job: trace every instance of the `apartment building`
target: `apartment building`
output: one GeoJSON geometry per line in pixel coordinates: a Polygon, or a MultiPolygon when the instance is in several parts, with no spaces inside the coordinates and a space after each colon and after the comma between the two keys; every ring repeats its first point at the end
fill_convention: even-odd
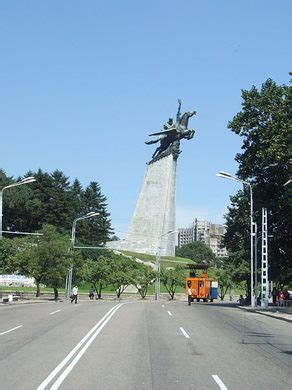
{"type": "Polygon", "coordinates": [[[224,227],[219,224],[214,224],[208,221],[199,221],[196,218],[191,227],[187,228],[178,228],[178,246],[180,247],[183,245],[196,241],[201,241],[211,248],[216,257],[224,257],[228,256],[226,248],[221,248],[221,242],[224,235],[224,227]]]}

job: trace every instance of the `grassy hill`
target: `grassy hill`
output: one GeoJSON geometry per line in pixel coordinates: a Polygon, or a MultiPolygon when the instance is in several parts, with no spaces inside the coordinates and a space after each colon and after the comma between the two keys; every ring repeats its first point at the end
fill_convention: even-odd
{"type": "MultiPolygon", "coordinates": [[[[169,267],[173,267],[177,264],[185,264],[192,263],[192,260],[185,258],[177,257],[165,256],[161,256],[160,262],[162,266],[169,267]]],[[[125,251],[121,250],[123,251],[118,251],[125,255],[137,258],[145,262],[152,262],[154,265],[156,261],[156,256],[154,255],[148,255],[148,254],[125,251]]]]}

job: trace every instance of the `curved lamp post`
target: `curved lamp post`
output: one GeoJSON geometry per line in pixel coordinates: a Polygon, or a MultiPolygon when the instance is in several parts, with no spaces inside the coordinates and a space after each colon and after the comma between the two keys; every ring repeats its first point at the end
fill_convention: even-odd
{"type": "Polygon", "coordinates": [[[218,172],[216,176],[226,179],[232,180],[243,184],[248,186],[250,191],[250,264],[251,274],[250,278],[251,282],[251,307],[254,308],[255,306],[254,281],[254,277],[253,276],[254,272],[253,255],[253,236],[254,238],[253,228],[254,224],[253,219],[253,190],[252,185],[248,182],[244,181],[232,176],[232,175],[223,171],[218,172]]]}
{"type": "Polygon", "coordinates": [[[3,223],[3,193],[6,189],[22,185],[31,183],[36,181],[36,180],[32,175],[31,177],[27,177],[18,182],[6,186],[1,189],[3,190],[0,190],[0,239],[2,239],[3,227],[2,229],[3,223]]]}
{"type": "MultiPolygon", "coordinates": [[[[85,215],[77,218],[73,221],[73,222],[71,234],[71,244],[69,248],[69,250],[73,250],[74,248],[76,233],[76,225],[77,221],[88,219],[93,217],[96,216],[100,215],[100,213],[96,212],[90,212],[85,215]]],[[[66,279],[66,296],[67,300],[69,298],[72,285],[73,265],[71,265],[71,267],[69,269],[68,275],[66,279]]]]}

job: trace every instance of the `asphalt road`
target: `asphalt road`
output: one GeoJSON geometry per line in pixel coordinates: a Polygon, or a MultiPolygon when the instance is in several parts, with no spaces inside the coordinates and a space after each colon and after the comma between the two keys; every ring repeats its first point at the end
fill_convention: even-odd
{"type": "Polygon", "coordinates": [[[51,389],[119,389],[123,390],[148,389],[160,390],[185,389],[292,389],[292,324],[287,322],[223,305],[196,303],[189,308],[185,302],[147,301],[120,302],[100,301],[82,301],[76,305],[67,302],[19,305],[0,307],[0,390],[51,389]]]}

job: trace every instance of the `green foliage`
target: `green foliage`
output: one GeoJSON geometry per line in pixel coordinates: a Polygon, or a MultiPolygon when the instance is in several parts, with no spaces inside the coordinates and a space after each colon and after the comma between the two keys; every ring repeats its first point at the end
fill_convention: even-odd
{"type": "Polygon", "coordinates": [[[87,259],[84,264],[82,268],[82,274],[84,279],[92,284],[99,298],[101,298],[101,294],[102,290],[110,283],[110,279],[112,271],[112,259],[104,256],[100,256],[99,258],[95,259],[87,259]]]}
{"type": "Polygon", "coordinates": [[[114,287],[116,292],[117,298],[121,298],[120,297],[126,288],[126,287],[132,284],[133,279],[132,275],[134,270],[139,266],[135,261],[125,257],[121,255],[117,255],[113,254],[112,257],[112,272],[110,276],[109,281],[114,287]]]}
{"type": "MultiPolygon", "coordinates": [[[[234,159],[239,163],[238,175],[240,179],[248,181],[253,185],[254,199],[255,220],[260,228],[261,224],[261,209],[265,206],[268,210],[268,223],[269,233],[274,236],[269,242],[269,270],[270,278],[276,282],[283,283],[292,279],[291,262],[289,256],[289,241],[291,237],[289,233],[289,200],[288,187],[283,186],[289,177],[289,151],[287,144],[291,127],[291,120],[289,116],[289,94],[291,97],[291,87],[277,85],[269,78],[258,91],[254,86],[248,91],[242,90],[242,109],[227,126],[234,132],[243,138],[242,153],[238,153],[234,159]]],[[[235,196],[231,197],[231,204],[226,219],[227,231],[224,240],[224,244],[229,251],[230,261],[237,273],[239,279],[248,281],[250,265],[249,263],[250,253],[249,237],[250,233],[249,208],[249,189],[247,188],[243,191],[239,191],[235,196]]]]}
{"type": "Polygon", "coordinates": [[[212,272],[209,272],[209,277],[211,277],[218,281],[218,295],[222,301],[224,298],[227,292],[233,285],[233,275],[232,271],[229,266],[225,268],[221,268],[213,269],[212,272]]]}
{"type": "Polygon", "coordinates": [[[109,218],[109,214],[106,210],[107,208],[106,197],[102,195],[100,186],[95,182],[91,182],[89,185],[81,195],[81,199],[82,211],[83,215],[87,213],[92,211],[99,212],[99,216],[90,219],[85,221],[81,221],[77,227],[78,231],[78,238],[83,244],[88,245],[96,245],[104,243],[108,240],[109,236],[112,232],[111,225],[109,218]]]}
{"type": "MultiPolygon", "coordinates": [[[[28,171],[23,177],[34,176],[37,181],[31,184],[5,190],[3,198],[3,208],[4,212],[3,225],[3,230],[34,232],[40,229],[43,224],[49,224],[55,226],[60,233],[70,233],[74,219],[84,215],[91,211],[100,212],[99,216],[83,221],[79,221],[77,224],[76,242],[82,245],[90,245],[95,246],[106,241],[112,233],[111,223],[107,209],[106,197],[102,194],[101,189],[97,182],[92,182],[83,190],[79,181],[76,178],[71,186],[68,177],[63,172],[56,170],[50,174],[39,169],[37,172],[28,171]]],[[[7,177],[4,171],[0,169],[0,189],[7,185],[19,180],[7,177]]]]}
{"type": "Polygon", "coordinates": [[[3,237],[0,241],[0,274],[2,274],[14,272],[14,268],[12,263],[11,260],[17,254],[17,250],[18,246],[21,241],[20,239],[11,240],[3,237]]]}
{"type": "Polygon", "coordinates": [[[191,259],[195,262],[200,264],[204,263],[209,265],[213,265],[215,261],[215,256],[211,249],[203,242],[199,241],[195,241],[195,242],[181,246],[180,248],[176,248],[176,256],[178,256],[191,259]]]}
{"type": "Polygon", "coordinates": [[[150,267],[143,264],[138,264],[138,266],[132,270],[132,283],[137,289],[143,300],[146,297],[149,286],[154,282],[156,276],[156,272],[153,271],[150,267]]]}
{"type": "Polygon", "coordinates": [[[88,258],[85,262],[82,268],[82,275],[83,279],[93,285],[97,293],[99,298],[101,298],[102,289],[112,285],[119,299],[122,294],[128,285],[133,284],[137,289],[143,299],[147,294],[148,288],[154,281],[156,273],[149,267],[143,264],[135,262],[133,259],[121,255],[117,255],[112,252],[107,251],[103,251],[102,254],[97,255],[93,258],[88,258]]]}
{"type": "Polygon", "coordinates": [[[19,240],[17,253],[10,257],[10,269],[21,274],[35,278],[37,286],[37,297],[40,293],[40,284],[44,284],[54,289],[56,299],[58,295],[58,288],[62,287],[72,260],[68,251],[68,237],[65,237],[59,234],[53,226],[49,225],[44,225],[41,231],[43,236],[37,238],[31,237],[19,240]]]}
{"type": "Polygon", "coordinates": [[[170,296],[171,300],[173,300],[177,287],[183,283],[185,276],[185,271],[184,267],[180,265],[176,265],[175,268],[170,269],[162,267],[161,269],[161,273],[160,277],[161,281],[165,287],[170,296]]]}

